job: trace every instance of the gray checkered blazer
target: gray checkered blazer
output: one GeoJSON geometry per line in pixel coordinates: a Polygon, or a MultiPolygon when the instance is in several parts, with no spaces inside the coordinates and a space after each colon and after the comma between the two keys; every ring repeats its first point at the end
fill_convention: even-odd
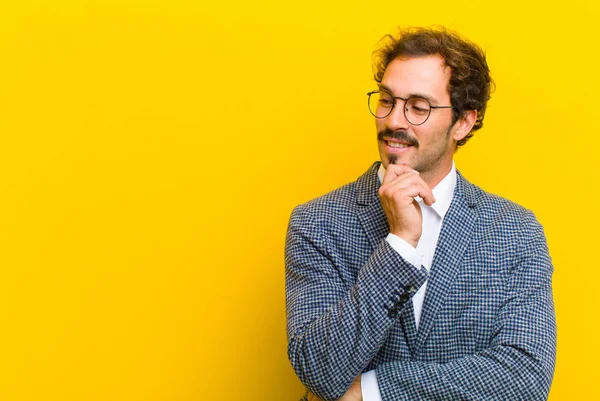
{"type": "Polygon", "coordinates": [[[288,356],[298,377],[313,394],[326,401],[339,399],[359,374],[375,368],[383,400],[543,400],[547,398],[554,371],[556,339],[555,317],[551,286],[552,266],[542,228],[531,212],[505,199],[487,193],[458,175],[454,198],[444,219],[430,274],[409,264],[385,241],[388,225],[377,194],[379,183],[377,176],[379,162],[375,164],[356,181],[295,208],[290,219],[286,241],[286,293],[288,356]],[[416,328],[411,296],[428,279],[428,283],[419,329],[416,328]]]}

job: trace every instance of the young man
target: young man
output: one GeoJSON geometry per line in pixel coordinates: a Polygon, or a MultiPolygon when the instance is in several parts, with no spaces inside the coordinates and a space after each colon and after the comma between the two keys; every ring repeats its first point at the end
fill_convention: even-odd
{"type": "Polygon", "coordinates": [[[377,54],[375,78],[379,88],[369,93],[369,109],[375,118],[381,162],[376,163],[356,181],[296,208],[291,216],[286,243],[286,281],[288,356],[299,378],[307,386],[307,400],[546,400],[554,372],[556,333],[551,285],[552,267],[543,231],[533,214],[508,200],[486,193],[466,180],[455,168],[452,157],[458,146],[464,145],[477,129],[481,128],[492,84],[484,53],[478,46],[444,29],[410,29],[395,38],[390,37],[377,54]]]}

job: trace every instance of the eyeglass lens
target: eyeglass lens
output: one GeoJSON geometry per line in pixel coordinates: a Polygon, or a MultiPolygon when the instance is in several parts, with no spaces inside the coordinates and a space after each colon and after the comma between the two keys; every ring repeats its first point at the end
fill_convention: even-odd
{"type": "MultiPolygon", "coordinates": [[[[411,97],[403,104],[406,119],[413,125],[418,125],[424,123],[429,116],[431,109],[430,103],[426,99],[418,97],[411,97]]],[[[378,118],[384,118],[391,114],[394,107],[395,101],[391,94],[385,91],[378,91],[371,94],[369,98],[369,109],[374,116],[378,118]]],[[[402,103],[401,99],[397,100],[402,103]]]]}

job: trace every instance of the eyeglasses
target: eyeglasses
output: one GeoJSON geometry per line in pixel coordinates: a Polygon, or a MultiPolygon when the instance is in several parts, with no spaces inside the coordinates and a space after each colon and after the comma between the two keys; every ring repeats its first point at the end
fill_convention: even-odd
{"type": "Polygon", "coordinates": [[[424,124],[430,116],[432,109],[452,108],[454,106],[432,106],[428,100],[424,98],[416,96],[411,96],[408,98],[403,98],[398,96],[394,96],[384,89],[372,91],[368,93],[368,103],[369,109],[372,115],[379,119],[387,118],[392,112],[396,103],[396,98],[405,102],[404,107],[404,114],[407,120],[410,124],[415,126],[424,124]]]}

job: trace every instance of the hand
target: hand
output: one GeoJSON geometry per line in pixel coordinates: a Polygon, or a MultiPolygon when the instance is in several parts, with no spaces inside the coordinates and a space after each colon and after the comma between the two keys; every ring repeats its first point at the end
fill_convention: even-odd
{"type": "Polygon", "coordinates": [[[426,205],[431,206],[435,201],[431,188],[425,182],[420,176],[418,172],[405,165],[399,165],[389,164],[381,186],[379,190],[379,195],[383,209],[387,218],[391,233],[405,240],[414,247],[416,247],[420,238],[422,229],[422,214],[419,206],[413,197],[420,196],[426,205]]]}
{"type": "Polygon", "coordinates": [[[345,394],[337,401],[362,401],[361,375],[359,375],[354,381],[351,386],[345,394]]]}
{"type": "MultiPolygon", "coordinates": [[[[354,381],[346,393],[342,397],[337,400],[339,401],[362,401],[361,377],[360,374],[354,381]]],[[[323,401],[310,392],[308,392],[308,401],[323,401]]]]}

